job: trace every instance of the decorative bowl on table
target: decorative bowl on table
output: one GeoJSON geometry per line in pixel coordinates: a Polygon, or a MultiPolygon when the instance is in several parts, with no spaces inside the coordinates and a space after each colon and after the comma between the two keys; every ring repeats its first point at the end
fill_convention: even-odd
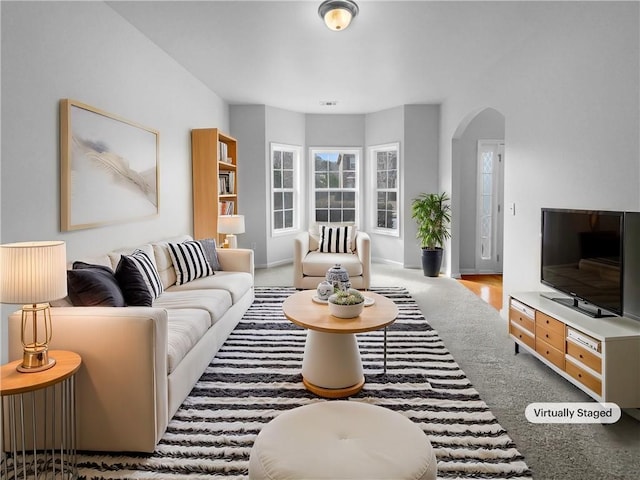
{"type": "Polygon", "coordinates": [[[339,291],[329,296],[328,303],[329,313],[335,317],[347,319],[359,316],[363,311],[365,303],[365,297],[358,290],[352,289],[348,289],[344,291],[339,291]]]}

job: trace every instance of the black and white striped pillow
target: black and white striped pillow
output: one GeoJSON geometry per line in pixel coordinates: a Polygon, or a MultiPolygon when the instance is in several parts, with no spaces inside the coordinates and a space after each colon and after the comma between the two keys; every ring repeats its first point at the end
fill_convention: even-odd
{"type": "Polygon", "coordinates": [[[199,278],[209,276],[214,274],[213,270],[206,257],[202,245],[196,241],[187,241],[182,243],[168,243],[169,250],[176,273],[176,284],[181,285],[199,278]]]}
{"type": "Polygon", "coordinates": [[[122,255],[116,271],[116,277],[125,297],[125,299],[128,305],[138,305],[151,306],[153,300],[159,297],[163,290],[163,286],[156,267],[148,255],[143,250],[137,249],[130,255],[122,255]]]}
{"type": "Polygon", "coordinates": [[[318,251],[325,253],[352,253],[351,243],[352,233],[352,226],[332,226],[320,225],[320,234],[321,236],[318,251]]]}

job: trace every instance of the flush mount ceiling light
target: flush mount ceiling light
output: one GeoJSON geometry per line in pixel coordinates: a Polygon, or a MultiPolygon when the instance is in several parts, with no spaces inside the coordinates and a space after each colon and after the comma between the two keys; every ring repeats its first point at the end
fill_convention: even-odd
{"type": "Polygon", "coordinates": [[[351,0],[326,0],[320,4],[318,11],[319,15],[324,21],[327,27],[332,30],[337,31],[343,30],[347,28],[354,17],[358,14],[359,8],[355,2],[351,0]]]}

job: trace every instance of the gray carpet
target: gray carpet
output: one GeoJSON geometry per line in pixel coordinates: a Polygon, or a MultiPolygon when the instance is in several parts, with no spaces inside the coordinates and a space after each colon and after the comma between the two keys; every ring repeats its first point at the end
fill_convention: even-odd
{"type": "MultiPolygon", "coordinates": [[[[513,343],[507,336],[507,322],[496,311],[454,280],[442,277],[432,278],[424,277],[421,271],[380,264],[373,264],[372,286],[404,286],[416,301],[429,322],[438,332],[444,343],[482,398],[514,441],[537,480],[630,480],[639,478],[640,466],[640,423],[626,414],[614,425],[580,424],[531,424],[525,419],[524,412],[527,405],[534,402],[569,402],[592,401],[590,397],[556,374],[530,355],[524,353],[514,356],[513,343]]],[[[292,266],[256,270],[256,285],[269,286],[284,286],[292,284],[292,266]]]]}

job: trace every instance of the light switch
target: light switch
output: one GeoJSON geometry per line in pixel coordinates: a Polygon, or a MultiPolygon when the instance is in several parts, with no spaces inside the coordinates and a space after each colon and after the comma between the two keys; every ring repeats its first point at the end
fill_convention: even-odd
{"type": "Polygon", "coordinates": [[[516,207],[514,202],[510,202],[512,203],[509,203],[509,210],[512,216],[515,216],[516,212],[516,207]]]}

